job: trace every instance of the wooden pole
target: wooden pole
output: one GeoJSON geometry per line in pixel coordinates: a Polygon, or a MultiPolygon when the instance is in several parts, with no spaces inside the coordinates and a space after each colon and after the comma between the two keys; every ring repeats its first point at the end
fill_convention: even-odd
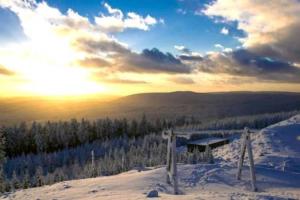
{"type": "Polygon", "coordinates": [[[172,136],[171,134],[172,142],[172,166],[171,170],[172,178],[174,189],[174,194],[178,194],[178,190],[177,173],[177,168],[176,161],[177,163],[176,154],[176,136],[173,132],[172,130],[172,136]]]}
{"type": "Polygon", "coordinates": [[[171,162],[170,164],[171,158],[171,135],[169,134],[167,138],[167,157],[166,170],[167,172],[166,181],[169,185],[171,183],[170,178],[171,162]]]}
{"type": "Polygon", "coordinates": [[[240,180],[241,179],[241,175],[243,163],[245,155],[246,147],[246,141],[245,134],[242,135],[242,140],[241,155],[239,159],[238,166],[237,180],[240,180]]]}
{"type": "Polygon", "coordinates": [[[252,151],[250,136],[250,133],[248,129],[247,134],[247,147],[249,160],[250,166],[251,179],[252,191],[257,191],[256,184],[256,178],[255,174],[254,163],[252,151]]]}
{"type": "Polygon", "coordinates": [[[238,168],[237,179],[240,180],[242,171],[243,163],[245,155],[246,147],[249,159],[249,165],[250,163],[249,169],[250,167],[251,181],[252,191],[257,191],[256,184],[256,179],[255,172],[253,155],[252,151],[250,134],[250,130],[246,127],[245,126],[244,132],[242,138],[242,142],[241,155],[239,159],[238,168]]]}

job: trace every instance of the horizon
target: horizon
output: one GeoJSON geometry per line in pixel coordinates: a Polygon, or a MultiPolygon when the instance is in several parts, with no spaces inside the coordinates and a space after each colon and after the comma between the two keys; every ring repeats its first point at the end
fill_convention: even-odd
{"type": "Polygon", "coordinates": [[[80,95],[41,95],[35,94],[37,95],[17,96],[0,96],[0,100],[21,99],[41,99],[45,100],[62,101],[79,101],[98,100],[100,99],[104,101],[102,102],[107,102],[119,99],[125,97],[134,96],[134,95],[155,94],[162,94],[181,93],[185,93],[206,94],[212,94],[233,93],[284,93],[300,94],[300,92],[296,91],[281,91],[273,90],[275,91],[267,90],[256,91],[248,90],[224,91],[219,91],[201,92],[189,90],[176,90],[174,91],[170,91],[162,92],[158,91],[134,93],[130,94],[119,95],[98,94],[80,95]]]}
{"type": "Polygon", "coordinates": [[[16,0],[10,1],[0,0],[0,20],[7,22],[0,27],[0,98],[11,97],[84,98],[125,96],[142,93],[181,91],[191,91],[203,93],[218,92],[250,91],[269,91],[300,92],[300,58],[298,54],[300,45],[297,39],[300,22],[300,4],[298,0],[293,0],[288,2],[258,2],[247,1],[239,2],[219,0],[214,1],[210,0],[201,1],[193,0],[168,0],[154,4],[149,0],[122,2],[114,0],[101,1],[95,0],[85,3],[81,1],[37,0],[16,0]]]}

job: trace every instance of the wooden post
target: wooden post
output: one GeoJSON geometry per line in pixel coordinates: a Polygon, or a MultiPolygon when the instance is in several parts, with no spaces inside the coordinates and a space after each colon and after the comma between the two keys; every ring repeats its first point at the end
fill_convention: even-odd
{"type": "Polygon", "coordinates": [[[237,180],[240,180],[241,179],[241,175],[243,163],[245,155],[246,147],[246,140],[245,136],[247,135],[243,134],[242,135],[242,140],[241,155],[239,159],[238,166],[237,180]]]}
{"type": "Polygon", "coordinates": [[[238,168],[237,179],[239,180],[241,179],[241,175],[243,163],[245,155],[246,147],[248,154],[250,167],[251,181],[252,191],[257,191],[256,184],[256,180],[254,164],[253,156],[252,151],[250,135],[250,131],[246,126],[242,137],[242,142],[241,155],[239,159],[238,168]]]}
{"type": "Polygon", "coordinates": [[[167,139],[167,155],[166,172],[167,170],[166,178],[166,182],[169,184],[173,183],[174,190],[174,194],[178,194],[178,189],[177,174],[176,155],[176,136],[173,131],[174,130],[168,130],[163,132],[163,137],[167,139]]]}
{"type": "Polygon", "coordinates": [[[167,139],[167,157],[166,170],[167,172],[166,181],[169,185],[171,183],[170,179],[171,163],[170,164],[171,158],[171,136],[172,135],[168,134],[167,139]]]}
{"type": "Polygon", "coordinates": [[[172,130],[171,141],[172,139],[172,164],[171,171],[173,184],[174,190],[174,194],[178,194],[178,190],[177,173],[177,166],[176,161],[177,163],[176,154],[176,136],[173,132],[172,130]]]}
{"type": "Polygon", "coordinates": [[[94,169],[94,164],[95,166],[94,161],[94,150],[91,151],[92,165],[94,169]]]}

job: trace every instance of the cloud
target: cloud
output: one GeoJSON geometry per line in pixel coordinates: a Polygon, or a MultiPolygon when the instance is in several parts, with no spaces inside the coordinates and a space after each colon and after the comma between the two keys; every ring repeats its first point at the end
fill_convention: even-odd
{"type": "Polygon", "coordinates": [[[89,37],[81,37],[83,38],[78,38],[75,42],[74,40],[73,46],[79,50],[92,54],[96,54],[96,55],[100,53],[113,54],[125,54],[129,52],[130,50],[123,44],[114,39],[107,39],[109,38],[101,39],[97,39],[89,37]]]}
{"type": "Polygon", "coordinates": [[[169,80],[175,83],[180,84],[195,84],[194,80],[192,78],[186,77],[171,77],[169,80]]]}
{"type": "Polygon", "coordinates": [[[224,52],[228,53],[233,51],[232,48],[225,48],[223,45],[219,44],[215,44],[214,47],[217,48],[218,48],[224,52]]]}
{"type": "Polygon", "coordinates": [[[217,48],[219,48],[223,50],[224,48],[225,47],[220,44],[215,44],[214,46],[217,48]]]}
{"type": "MultiPolygon", "coordinates": [[[[105,81],[111,84],[146,84],[145,80],[132,80],[122,76],[125,72],[142,73],[163,73],[168,74],[191,73],[192,69],[170,53],[164,53],[158,50],[145,50],[142,52],[134,52],[125,44],[119,41],[113,36],[112,32],[114,28],[118,31],[123,31],[126,29],[135,29],[148,30],[158,23],[163,23],[163,18],[159,22],[153,17],[149,15],[141,16],[133,12],[125,13],[118,9],[106,5],[109,14],[97,16],[98,20],[94,21],[70,9],[63,13],[58,9],[48,5],[45,1],[37,2],[32,0],[28,1],[16,0],[8,1],[0,0],[0,7],[10,11],[18,17],[20,25],[26,37],[26,42],[22,43],[17,42],[9,44],[9,48],[5,46],[0,46],[1,63],[5,66],[9,66],[17,72],[20,77],[28,82],[28,88],[34,92],[38,91],[44,93],[46,87],[63,94],[71,90],[71,94],[78,92],[78,88],[85,93],[104,91],[98,79],[90,78],[97,76],[101,72],[109,74],[105,81]],[[110,17],[120,23],[121,26],[108,23],[106,27],[98,19],[103,18],[110,17]],[[110,78],[116,74],[123,78],[110,78]]],[[[5,75],[12,74],[7,69],[0,67],[0,73],[5,75]]]]}
{"type": "Polygon", "coordinates": [[[122,67],[122,69],[130,70],[138,72],[142,72],[163,73],[191,73],[192,69],[191,67],[183,63],[182,63],[180,59],[176,58],[170,53],[164,53],[159,50],[155,48],[151,49],[144,49],[141,54],[135,53],[133,53],[133,52],[126,57],[123,58],[122,67]]]}
{"type": "Polygon", "coordinates": [[[220,32],[221,34],[228,35],[229,34],[229,30],[227,28],[223,27],[220,32]]]}
{"type": "Polygon", "coordinates": [[[158,20],[148,14],[146,17],[141,16],[134,12],[128,12],[125,17],[122,11],[118,9],[112,8],[108,3],[104,3],[104,6],[107,10],[110,15],[103,15],[103,14],[97,17],[95,17],[95,22],[100,29],[106,32],[121,32],[128,28],[133,28],[142,30],[146,31],[150,29],[150,27],[160,22],[160,23],[164,22],[163,19],[158,20]]]}
{"type": "Polygon", "coordinates": [[[4,75],[9,76],[16,74],[14,72],[9,70],[2,65],[0,63],[0,75],[4,75]]]}
{"type": "Polygon", "coordinates": [[[191,67],[181,62],[181,60],[175,57],[170,53],[164,53],[159,50],[155,48],[151,49],[145,49],[140,53],[134,52],[124,45],[120,44],[115,40],[99,40],[95,39],[80,38],[74,45],[79,48],[82,52],[89,54],[95,55],[106,52],[106,58],[113,61],[110,63],[110,67],[116,71],[124,72],[129,71],[129,72],[152,73],[191,73],[192,69],[191,67]]]}
{"type": "Polygon", "coordinates": [[[231,48],[224,48],[223,51],[224,52],[228,53],[233,51],[233,49],[231,48]]]}
{"type": "Polygon", "coordinates": [[[204,58],[200,55],[181,55],[179,56],[180,60],[185,61],[202,61],[203,59],[204,58]]]}
{"type": "Polygon", "coordinates": [[[104,6],[107,10],[109,14],[111,14],[116,17],[122,19],[123,17],[124,16],[122,11],[118,9],[112,8],[108,3],[104,3],[104,6]]]}
{"type": "Polygon", "coordinates": [[[198,61],[202,60],[202,56],[197,52],[194,52],[192,51],[188,48],[182,45],[175,45],[174,48],[182,54],[177,57],[182,61],[198,61]]]}
{"type": "Polygon", "coordinates": [[[242,1],[228,0],[217,0],[205,6],[207,7],[201,11],[206,15],[216,19],[222,18],[224,22],[230,22],[234,21],[237,22],[237,28],[245,32],[247,36],[240,40],[243,44],[244,47],[263,56],[270,56],[294,62],[300,62],[299,51],[300,53],[300,42],[298,38],[300,31],[300,5],[299,0],[262,1],[258,1],[246,0],[242,1]]]}
{"type": "Polygon", "coordinates": [[[174,48],[178,51],[185,54],[190,54],[191,53],[190,49],[186,48],[185,46],[179,45],[175,45],[174,48]]]}
{"type": "Polygon", "coordinates": [[[261,56],[248,50],[244,49],[240,49],[235,51],[227,53],[221,52],[215,52],[205,56],[202,61],[197,62],[196,66],[199,71],[216,74],[227,74],[236,76],[247,77],[251,77],[261,81],[269,82],[292,83],[300,83],[300,68],[291,63],[280,60],[274,60],[270,58],[261,56]]]}
{"type": "Polygon", "coordinates": [[[101,68],[106,67],[112,65],[109,62],[104,59],[97,57],[87,57],[85,58],[77,61],[77,62],[80,66],[85,67],[90,67],[101,68]]]}
{"type": "Polygon", "coordinates": [[[114,84],[148,84],[148,82],[140,80],[136,80],[124,79],[115,78],[113,79],[105,79],[101,81],[114,84]]]}
{"type": "Polygon", "coordinates": [[[243,46],[243,48],[234,51],[231,49],[218,46],[224,52],[210,54],[205,57],[203,62],[198,66],[200,70],[212,73],[225,73],[237,76],[245,76],[252,77],[264,81],[287,83],[300,83],[300,69],[298,65],[300,62],[300,41],[297,39],[300,33],[300,2],[296,0],[266,1],[256,1],[246,0],[242,1],[226,0],[217,0],[207,4],[202,13],[216,20],[216,22],[228,23],[237,22],[237,28],[245,32],[245,37],[239,39],[243,46]]]}

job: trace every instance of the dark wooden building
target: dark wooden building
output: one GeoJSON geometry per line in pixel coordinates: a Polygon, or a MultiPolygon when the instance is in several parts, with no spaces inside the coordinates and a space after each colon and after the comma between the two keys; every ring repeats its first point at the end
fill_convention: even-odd
{"type": "Polygon", "coordinates": [[[210,137],[211,138],[207,138],[193,141],[188,142],[187,145],[188,152],[192,152],[197,149],[201,152],[205,152],[206,145],[210,145],[208,146],[212,149],[216,148],[220,146],[222,146],[229,143],[229,139],[224,138],[210,137]]]}

